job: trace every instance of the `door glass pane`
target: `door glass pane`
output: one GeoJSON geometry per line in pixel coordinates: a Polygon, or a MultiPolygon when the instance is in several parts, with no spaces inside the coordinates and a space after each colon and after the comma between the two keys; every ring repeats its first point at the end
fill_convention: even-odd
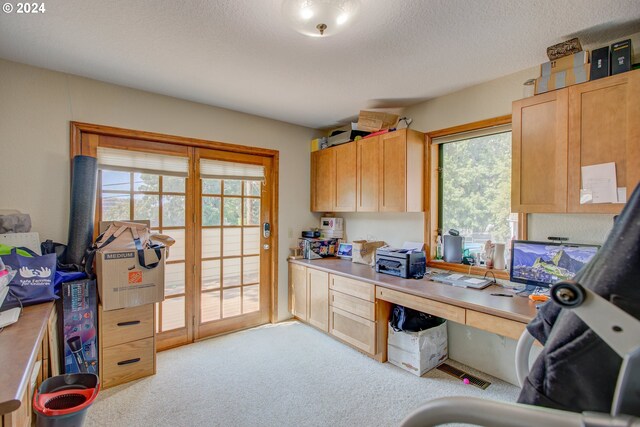
{"type": "Polygon", "coordinates": [[[220,291],[215,291],[211,292],[201,293],[201,323],[220,319],[220,291]]]}
{"type": "Polygon", "coordinates": [[[185,263],[179,263],[175,264],[165,264],[165,296],[167,296],[185,293],[185,263]]]}
{"type": "Polygon", "coordinates": [[[134,191],[159,192],[159,176],[157,175],[134,173],[134,191]]]}
{"type": "Polygon", "coordinates": [[[241,314],[241,288],[225,289],[223,295],[223,317],[225,318],[241,314]]]}
{"type": "Polygon", "coordinates": [[[245,196],[260,196],[261,186],[262,185],[260,181],[245,181],[245,196]]]}
{"type": "Polygon", "coordinates": [[[251,228],[243,227],[243,255],[259,254],[260,236],[260,228],[251,228]]]}
{"type": "Polygon", "coordinates": [[[244,225],[260,225],[260,199],[245,199],[244,202],[245,203],[244,210],[244,225]]]}
{"type": "Polygon", "coordinates": [[[232,256],[241,255],[241,236],[242,228],[223,228],[223,256],[227,257],[232,256]]]}
{"type": "Polygon", "coordinates": [[[101,170],[102,184],[102,191],[123,191],[130,192],[130,184],[131,174],[128,172],[113,171],[105,170],[101,170]]]}
{"type": "Polygon", "coordinates": [[[257,284],[255,285],[243,287],[243,313],[248,313],[258,311],[260,307],[259,294],[259,285],[257,284]]]}
{"type": "Polygon", "coordinates": [[[175,244],[169,248],[169,255],[167,259],[169,261],[179,261],[185,259],[185,229],[173,229],[171,230],[167,230],[162,233],[171,237],[175,240],[175,244]]]}
{"type": "Polygon", "coordinates": [[[202,179],[202,193],[205,194],[220,194],[221,192],[221,180],[217,179],[202,179]]]}
{"type": "Polygon", "coordinates": [[[259,256],[254,256],[250,257],[243,257],[243,284],[251,284],[259,282],[260,258],[259,256]]]}
{"type": "Polygon", "coordinates": [[[185,196],[169,196],[165,195],[162,199],[162,217],[163,227],[180,226],[185,226],[185,196]]]}
{"type": "Polygon", "coordinates": [[[202,229],[202,257],[207,258],[220,257],[221,253],[220,239],[221,233],[220,228],[216,228],[212,229],[202,229]]]}
{"type": "Polygon", "coordinates": [[[185,296],[166,299],[162,304],[162,331],[166,331],[183,327],[185,326],[185,296]]]}
{"type": "Polygon", "coordinates": [[[220,286],[220,260],[211,260],[207,261],[202,261],[202,289],[206,289],[204,290],[219,288],[220,286]]]}
{"type": "Polygon", "coordinates": [[[240,180],[224,180],[224,194],[227,195],[241,195],[242,187],[242,181],[240,180]]]}
{"type": "Polygon", "coordinates": [[[202,197],[202,226],[219,226],[221,221],[220,208],[221,201],[220,197],[202,197]]]}
{"type": "Polygon", "coordinates": [[[163,176],[163,192],[180,193],[185,193],[185,183],[186,179],[182,177],[163,176]]]}
{"type": "Polygon", "coordinates": [[[102,221],[130,220],[130,194],[112,194],[104,193],[102,197],[102,221]]]}
{"type": "Polygon", "coordinates": [[[224,198],[224,225],[241,225],[241,198],[224,198]]]}
{"type": "Polygon", "coordinates": [[[134,220],[150,220],[152,228],[159,226],[159,195],[137,194],[134,197],[134,220]]]}
{"type": "Polygon", "coordinates": [[[233,258],[229,259],[223,259],[223,287],[236,286],[240,286],[241,282],[240,272],[241,268],[240,258],[233,258]]]}

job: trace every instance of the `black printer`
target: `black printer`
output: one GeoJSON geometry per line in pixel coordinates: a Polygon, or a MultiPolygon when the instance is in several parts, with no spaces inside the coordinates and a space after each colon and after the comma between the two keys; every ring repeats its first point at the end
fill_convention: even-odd
{"type": "Polygon", "coordinates": [[[400,249],[388,247],[377,248],[376,255],[376,259],[375,268],[377,273],[383,273],[404,278],[421,278],[425,275],[426,269],[426,256],[424,251],[415,251],[411,249],[400,249]]]}

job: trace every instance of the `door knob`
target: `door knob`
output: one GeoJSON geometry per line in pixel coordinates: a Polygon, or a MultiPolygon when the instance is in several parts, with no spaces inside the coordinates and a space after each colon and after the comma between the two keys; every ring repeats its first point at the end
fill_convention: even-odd
{"type": "Polygon", "coordinates": [[[268,250],[270,249],[270,245],[268,244],[264,244],[263,247],[264,250],[268,250]]]}

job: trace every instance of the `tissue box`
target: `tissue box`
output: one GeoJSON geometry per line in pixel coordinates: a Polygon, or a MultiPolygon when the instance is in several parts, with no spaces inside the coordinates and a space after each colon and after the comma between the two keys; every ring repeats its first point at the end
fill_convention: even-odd
{"type": "Polygon", "coordinates": [[[447,323],[446,321],[440,325],[423,331],[417,332],[395,331],[389,324],[388,339],[388,352],[387,354],[388,362],[416,375],[421,376],[425,373],[446,361],[448,357],[448,346],[447,323]]]}

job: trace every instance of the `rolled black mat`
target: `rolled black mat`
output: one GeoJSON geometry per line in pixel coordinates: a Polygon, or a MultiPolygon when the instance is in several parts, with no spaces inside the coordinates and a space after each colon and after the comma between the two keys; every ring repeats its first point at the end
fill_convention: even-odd
{"type": "Polygon", "coordinates": [[[73,162],[71,194],[71,205],[70,209],[68,241],[66,255],[66,264],[70,264],[81,265],[85,251],[89,248],[92,243],[93,238],[96,197],[97,175],[97,159],[93,157],[79,155],[74,157],[73,162]]]}

